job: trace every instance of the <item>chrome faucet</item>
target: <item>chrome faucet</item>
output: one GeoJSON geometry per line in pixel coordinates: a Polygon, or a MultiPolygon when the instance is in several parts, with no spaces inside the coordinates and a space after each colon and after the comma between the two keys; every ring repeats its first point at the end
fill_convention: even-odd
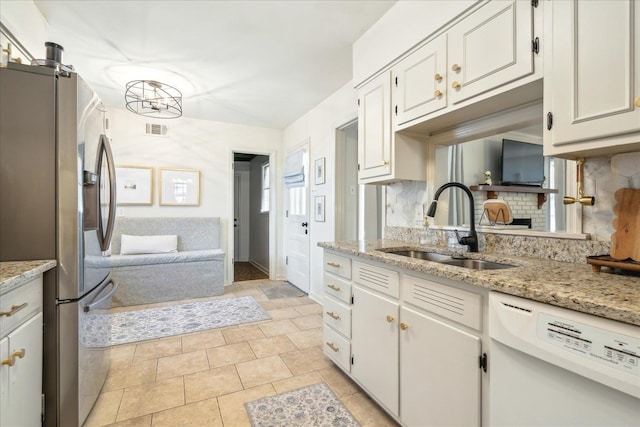
{"type": "Polygon", "coordinates": [[[427,214],[430,217],[434,217],[436,212],[438,199],[441,193],[446,189],[452,187],[460,188],[465,191],[469,199],[470,205],[470,234],[467,236],[460,236],[457,230],[454,230],[459,244],[469,246],[469,252],[478,252],[478,240],[475,225],[474,213],[475,209],[473,196],[469,188],[463,184],[456,182],[449,182],[438,188],[435,194],[434,199],[429,208],[427,214]]]}

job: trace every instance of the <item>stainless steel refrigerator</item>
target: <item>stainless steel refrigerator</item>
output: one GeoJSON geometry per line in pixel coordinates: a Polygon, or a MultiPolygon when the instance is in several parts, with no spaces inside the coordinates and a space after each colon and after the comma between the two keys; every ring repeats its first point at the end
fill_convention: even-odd
{"type": "MultiPolygon", "coordinates": [[[[115,215],[115,171],[109,141],[105,134],[107,125],[106,113],[98,97],[77,74],[54,68],[10,64],[0,70],[0,261],[47,259],[57,259],[57,267],[44,275],[44,367],[43,371],[44,415],[45,426],[81,426],[104,384],[109,364],[109,347],[91,347],[96,337],[88,337],[84,319],[96,311],[107,310],[116,286],[111,279],[109,269],[92,267],[91,259],[99,256],[109,246],[115,215]]],[[[111,333],[108,326],[92,333],[111,333]]]]}

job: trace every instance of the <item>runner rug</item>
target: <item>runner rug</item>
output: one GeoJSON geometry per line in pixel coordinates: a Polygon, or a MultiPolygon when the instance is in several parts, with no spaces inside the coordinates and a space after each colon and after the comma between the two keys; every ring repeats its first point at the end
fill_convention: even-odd
{"type": "Polygon", "coordinates": [[[273,396],[263,398],[245,404],[252,427],[281,426],[291,427],[296,426],[305,426],[332,427],[336,426],[347,427],[359,427],[360,425],[353,416],[332,391],[327,384],[323,382],[273,396]]]}
{"type": "Polygon", "coordinates": [[[81,316],[81,339],[86,347],[103,347],[147,340],[248,323],[271,319],[269,315],[250,295],[241,297],[197,302],[113,313],[98,313],[81,316]]]}

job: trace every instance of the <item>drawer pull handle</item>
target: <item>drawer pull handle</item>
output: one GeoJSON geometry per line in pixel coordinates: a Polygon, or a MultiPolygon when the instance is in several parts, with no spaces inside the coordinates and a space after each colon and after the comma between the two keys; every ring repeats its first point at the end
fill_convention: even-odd
{"type": "Polygon", "coordinates": [[[8,359],[5,360],[0,363],[3,365],[7,365],[11,367],[15,365],[15,361],[16,357],[21,358],[25,357],[26,351],[24,348],[11,354],[8,359]]]}
{"type": "Polygon", "coordinates": [[[338,352],[339,350],[340,349],[333,344],[334,343],[326,342],[326,344],[329,348],[335,352],[338,352]]]}
{"type": "Polygon", "coordinates": [[[335,286],[331,284],[329,284],[328,287],[333,290],[338,291],[340,291],[340,287],[335,286]]]}
{"type": "Polygon", "coordinates": [[[329,311],[325,313],[327,314],[327,315],[336,320],[339,320],[340,318],[340,316],[332,312],[329,311]]]}
{"type": "Polygon", "coordinates": [[[403,331],[408,329],[409,327],[409,325],[408,324],[403,322],[403,323],[400,324],[401,331],[402,329],[403,331]]]}
{"type": "Polygon", "coordinates": [[[23,303],[22,305],[16,306],[12,305],[11,310],[7,312],[0,312],[0,316],[4,316],[9,317],[13,315],[19,311],[27,307],[28,305],[28,303],[23,303]]]}
{"type": "Polygon", "coordinates": [[[328,262],[327,265],[328,265],[335,268],[339,268],[341,265],[338,263],[328,262]]]}
{"type": "Polygon", "coordinates": [[[393,316],[389,315],[387,315],[386,318],[387,322],[390,323],[394,321],[396,319],[393,316]]]}

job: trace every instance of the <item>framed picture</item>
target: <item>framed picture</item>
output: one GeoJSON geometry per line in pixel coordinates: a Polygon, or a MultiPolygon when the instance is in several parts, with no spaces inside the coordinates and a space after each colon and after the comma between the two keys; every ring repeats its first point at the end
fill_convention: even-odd
{"type": "Polygon", "coordinates": [[[116,201],[117,205],[152,205],[153,201],[153,168],[142,166],[116,166],[116,201]]]}
{"type": "Polygon", "coordinates": [[[181,206],[199,206],[199,189],[200,171],[191,169],[159,168],[160,182],[160,205],[181,206]]]}
{"type": "Polygon", "coordinates": [[[315,162],[315,185],[324,184],[325,182],[325,157],[324,157],[317,159],[315,162]]]}
{"type": "Polygon", "coordinates": [[[315,196],[314,203],[314,220],[317,222],[325,222],[325,196],[315,196]]]}

